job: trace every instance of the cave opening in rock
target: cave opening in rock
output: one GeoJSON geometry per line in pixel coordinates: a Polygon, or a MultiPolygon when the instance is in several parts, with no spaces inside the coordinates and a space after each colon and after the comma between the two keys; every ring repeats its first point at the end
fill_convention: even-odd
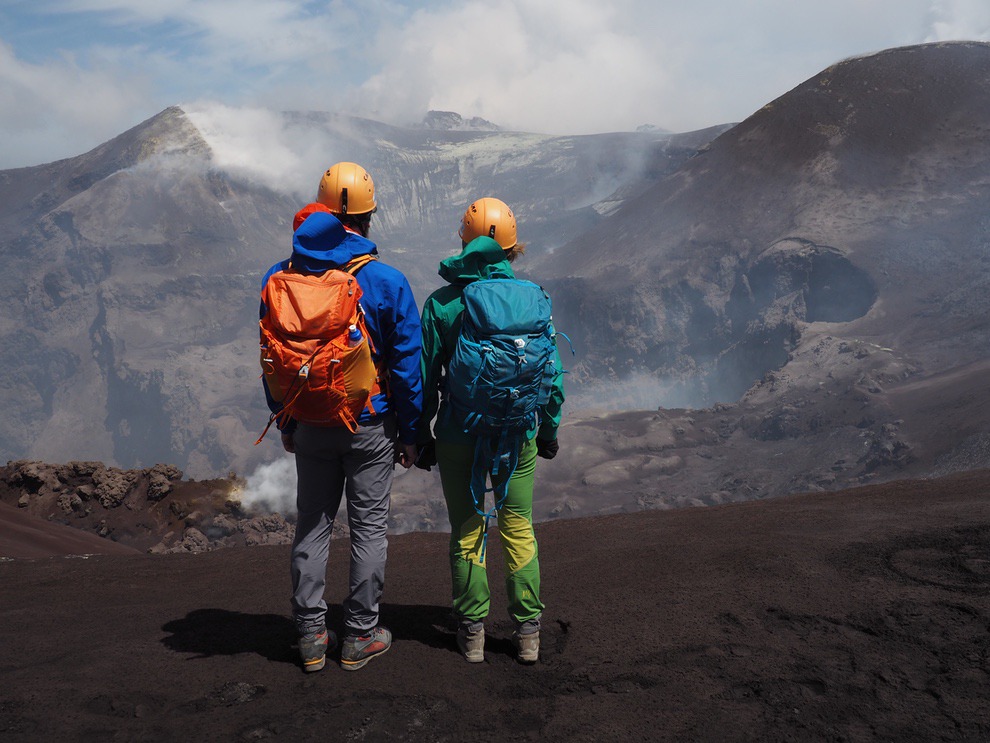
{"type": "Polygon", "coordinates": [[[799,238],[789,238],[773,244],[740,276],[732,290],[726,312],[733,327],[732,342],[720,355],[708,378],[709,398],[729,401],[737,399],[755,382],[786,364],[791,350],[800,338],[800,323],[828,322],[837,323],[849,322],[865,315],[877,300],[877,288],[868,273],[855,265],[839,250],[799,238]]]}
{"type": "Polygon", "coordinates": [[[876,286],[868,274],[851,263],[846,257],[832,251],[823,251],[812,254],[805,292],[806,322],[849,322],[865,315],[873,305],[877,297],[876,286]]]}

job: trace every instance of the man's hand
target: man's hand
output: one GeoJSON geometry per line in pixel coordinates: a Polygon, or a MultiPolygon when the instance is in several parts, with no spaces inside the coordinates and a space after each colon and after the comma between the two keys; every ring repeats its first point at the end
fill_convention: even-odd
{"type": "Polygon", "coordinates": [[[418,453],[416,463],[417,467],[426,471],[431,471],[431,468],[437,464],[436,451],[436,444],[435,440],[431,438],[427,443],[418,447],[418,453]]]}
{"type": "Polygon", "coordinates": [[[558,440],[554,439],[548,441],[537,438],[536,441],[538,457],[539,456],[546,459],[552,459],[557,455],[559,448],[558,440]]]}
{"type": "Polygon", "coordinates": [[[415,444],[404,444],[397,441],[396,448],[396,460],[403,468],[408,469],[415,463],[416,457],[416,448],[415,444]]]}
{"type": "Polygon", "coordinates": [[[284,450],[289,453],[295,453],[295,447],[293,435],[291,434],[281,433],[281,440],[284,450]]]}

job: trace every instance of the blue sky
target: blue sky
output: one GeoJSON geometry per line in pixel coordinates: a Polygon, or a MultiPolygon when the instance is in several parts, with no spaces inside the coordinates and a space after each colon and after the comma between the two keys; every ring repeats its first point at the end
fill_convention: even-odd
{"type": "Polygon", "coordinates": [[[646,123],[681,132],[741,119],[827,66],[845,58],[896,46],[943,40],[990,40],[990,3],[985,0],[694,0],[421,0],[417,2],[307,0],[3,0],[0,13],[0,169],[32,165],[82,153],[171,105],[210,102],[245,108],[346,111],[394,123],[418,122],[428,109],[454,110],[465,116],[480,116],[511,129],[560,134],[629,130],[646,123]]]}

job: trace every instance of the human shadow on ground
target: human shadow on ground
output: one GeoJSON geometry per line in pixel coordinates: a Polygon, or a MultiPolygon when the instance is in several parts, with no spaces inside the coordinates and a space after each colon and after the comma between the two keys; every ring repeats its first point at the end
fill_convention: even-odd
{"type": "Polygon", "coordinates": [[[272,661],[296,663],[298,655],[292,650],[297,638],[294,622],[287,616],[268,614],[253,614],[216,608],[191,610],[184,618],[167,621],[161,629],[170,635],[160,640],[166,647],[177,652],[194,654],[191,659],[201,659],[216,656],[256,653],[272,661]]]}
{"type": "MultiPolygon", "coordinates": [[[[411,640],[433,648],[444,649],[456,654],[461,654],[456,643],[457,620],[450,607],[394,605],[383,604],[381,608],[382,622],[393,631],[393,640],[411,640]]],[[[511,661],[516,659],[517,651],[512,639],[513,623],[505,619],[500,620],[489,617],[486,621],[485,653],[488,660],[492,660],[493,656],[503,656],[511,661]]],[[[552,627],[544,627],[544,636],[548,638],[557,634],[552,627]]]]}
{"type": "MultiPolygon", "coordinates": [[[[217,656],[255,653],[275,662],[298,663],[297,643],[298,637],[294,623],[289,616],[270,614],[254,614],[214,608],[192,610],[183,618],[167,621],[161,629],[169,635],[161,640],[166,647],[176,652],[193,654],[192,660],[217,656]]],[[[435,648],[453,648],[453,633],[450,627],[450,608],[422,605],[383,604],[381,608],[382,623],[392,631],[394,640],[416,642],[435,648]]],[[[339,635],[342,630],[343,612],[339,604],[328,607],[327,625],[339,635]]]]}
{"type": "MultiPolygon", "coordinates": [[[[452,647],[454,627],[450,608],[432,605],[411,605],[384,603],[380,607],[381,623],[391,630],[394,640],[416,642],[434,648],[452,647]]],[[[342,625],[342,610],[336,605],[333,612],[328,612],[328,623],[333,613],[335,619],[334,626],[338,628],[342,625]]]]}

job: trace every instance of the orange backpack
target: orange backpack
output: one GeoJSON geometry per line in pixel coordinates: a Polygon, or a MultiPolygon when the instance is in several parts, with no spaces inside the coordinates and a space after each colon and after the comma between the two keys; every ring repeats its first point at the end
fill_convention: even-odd
{"type": "Polygon", "coordinates": [[[262,374],[273,399],[283,404],[281,411],[272,414],[264,431],[256,443],[260,443],[273,422],[281,423],[290,418],[315,426],[345,426],[352,432],[357,430],[357,419],[366,407],[374,413],[370,400],[380,390],[379,375],[372,359],[373,349],[359,301],[363,293],[354,274],[375,257],[365,254],[339,269],[331,269],[321,274],[303,273],[292,268],[272,274],[262,291],[261,299],[268,311],[260,321],[262,374]],[[360,339],[351,338],[349,331],[353,325],[360,333],[360,339]]]}

